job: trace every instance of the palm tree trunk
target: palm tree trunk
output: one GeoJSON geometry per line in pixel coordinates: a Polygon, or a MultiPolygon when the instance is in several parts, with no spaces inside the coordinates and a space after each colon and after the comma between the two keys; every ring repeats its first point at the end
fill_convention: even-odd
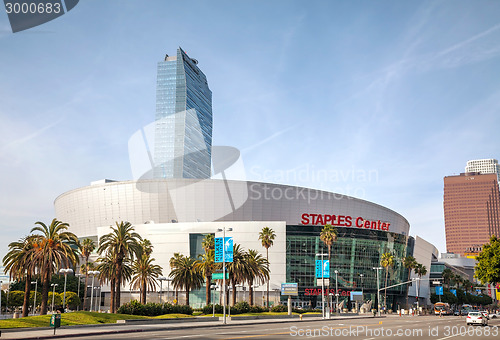
{"type": "Polygon", "coordinates": [[[22,317],[26,317],[28,316],[29,302],[31,286],[31,275],[27,273],[26,278],[25,289],[25,293],[23,302],[22,317]]]}
{"type": "Polygon", "coordinates": [[[179,301],[179,299],[178,301],[179,298],[178,294],[178,290],[176,287],[175,294],[175,302],[176,300],[175,305],[177,305],[179,301]]]}
{"type": "Polygon", "coordinates": [[[211,279],[211,275],[207,275],[206,278],[206,305],[209,305],[211,302],[211,294],[210,287],[211,279]]]}
{"type": "MultiPolygon", "coordinates": [[[[266,302],[266,306],[267,308],[271,307],[269,305],[269,278],[267,281],[267,289],[266,293],[267,297],[266,302]]],[[[269,256],[268,251],[269,247],[266,247],[266,257],[268,264],[269,262],[269,256]]]]}
{"type": "Polygon", "coordinates": [[[231,279],[232,291],[232,305],[233,307],[236,303],[236,281],[235,279],[231,279]]]}
{"type": "Polygon", "coordinates": [[[115,279],[114,277],[110,279],[110,313],[114,313],[115,311],[114,305],[115,297],[115,279]]]}
{"type": "Polygon", "coordinates": [[[190,303],[189,299],[189,296],[190,288],[188,284],[186,287],[186,304],[188,307],[190,303]]]}
{"type": "Polygon", "coordinates": [[[143,304],[146,304],[147,296],[147,283],[145,279],[143,279],[142,282],[141,299],[143,304]]]}
{"type": "Polygon", "coordinates": [[[85,266],[86,270],[85,277],[85,285],[83,302],[83,306],[84,310],[87,310],[86,302],[87,298],[87,294],[88,276],[88,256],[86,259],[85,266]]]}
{"type": "Polygon", "coordinates": [[[121,282],[122,276],[121,278],[122,267],[122,263],[120,262],[118,262],[116,268],[116,285],[115,283],[116,288],[115,297],[114,310],[116,314],[116,310],[120,307],[121,293],[121,282]]]}
{"type": "Polygon", "coordinates": [[[40,315],[46,315],[47,313],[47,304],[48,300],[49,284],[50,280],[49,279],[49,270],[45,269],[43,276],[42,287],[42,297],[40,311],[40,315]]]}
{"type": "Polygon", "coordinates": [[[249,305],[252,306],[254,305],[254,298],[253,283],[253,279],[250,279],[249,282],[249,305]]]}
{"type": "MultiPolygon", "coordinates": [[[[385,312],[387,312],[387,289],[385,289],[384,292],[384,298],[385,312]]],[[[386,273],[385,284],[385,288],[387,287],[388,275],[388,267],[386,267],[386,273]]]]}

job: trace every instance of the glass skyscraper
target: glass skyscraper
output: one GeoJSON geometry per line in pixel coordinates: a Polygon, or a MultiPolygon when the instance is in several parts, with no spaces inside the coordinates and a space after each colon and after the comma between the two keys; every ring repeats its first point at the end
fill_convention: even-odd
{"type": "Polygon", "coordinates": [[[176,57],[166,55],[164,61],[158,62],[157,77],[154,158],[155,167],[153,171],[153,178],[209,178],[211,174],[212,128],[212,95],[205,74],[197,67],[198,61],[189,57],[179,46],[176,57]]]}

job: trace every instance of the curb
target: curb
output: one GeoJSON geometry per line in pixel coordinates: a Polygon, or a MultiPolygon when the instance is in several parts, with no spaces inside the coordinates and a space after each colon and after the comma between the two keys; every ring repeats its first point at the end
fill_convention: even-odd
{"type": "MultiPolygon", "coordinates": [[[[24,340],[45,339],[68,338],[75,337],[94,336],[116,334],[120,334],[158,331],[175,329],[176,330],[191,329],[194,325],[189,325],[176,325],[172,328],[168,327],[153,327],[145,329],[130,329],[106,331],[105,330],[96,332],[84,333],[56,334],[54,335],[45,335],[21,337],[12,339],[24,340]]],[[[245,325],[253,324],[253,325],[277,323],[285,323],[293,321],[302,322],[313,322],[328,321],[352,319],[373,319],[384,318],[384,316],[379,317],[367,316],[361,316],[357,317],[336,317],[329,319],[322,319],[322,318],[310,320],[301,320],[297,318],[283,319],[259,319],[255,322],[244,322],[250,320],[240,320],[243,322],[233,323],[229,323],[225,325],[217,323],[218,324],[196,325],[199,328],[209,328],[245,325]]],[[[116,326],[116,324],[103,324],[102,327],[109,326],[116,326]]],[[[186,323],[190,322],[187,319],[186,323]]]]}

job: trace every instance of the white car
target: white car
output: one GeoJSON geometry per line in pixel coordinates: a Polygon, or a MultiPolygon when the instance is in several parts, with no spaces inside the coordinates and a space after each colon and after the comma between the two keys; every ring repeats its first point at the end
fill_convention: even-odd
{"type": "Polygon", "coordinates": [[[488,324],[488,320],[486,318],[481,312],[477,311],[475,312],[469,312],[466,318],[466,324],[468,325],[481,324],[479,325],[485,326],[488,324]]]}

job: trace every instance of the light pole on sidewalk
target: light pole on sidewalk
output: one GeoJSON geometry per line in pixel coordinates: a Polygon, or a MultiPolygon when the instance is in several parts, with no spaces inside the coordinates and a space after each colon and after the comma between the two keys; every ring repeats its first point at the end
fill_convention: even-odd
{"type": "Polygon", "coordinates": [[[33,282],[31,282],[31,284],[35,284],[34,300],[33,309],[33,317],[35,314],[36,307],[36,303],[37,287],[37,281],[33,282]]]}
{"type": "Polygon", "coordinates": [[[374,267],[371,269],[376,270],[377,280],[377,298],[378,316],[382,315],[381,314],[380,309],[380,286],[379,275],[379,271],[383,269],[382,267],[374,267]]]}
{"type": "Polygon", "coordinates": [[[65,279],[64,284],[63,302],[63,310],[65,309],[66,303],[65,305],[66,292],[67,274],[69,273],[73,273],[73,269],[69,268],[63,268],[61,269],[60,269],[59,273],[64,274],[65,279]]]}

